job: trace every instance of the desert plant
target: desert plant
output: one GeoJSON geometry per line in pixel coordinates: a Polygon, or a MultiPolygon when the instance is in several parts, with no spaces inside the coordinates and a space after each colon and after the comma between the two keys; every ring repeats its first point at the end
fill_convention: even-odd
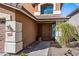
{"type": "Polygon", "coordinates": [[[21,52],[16,55],[21,56],[27,56],[27,53],[22,51],[23,52],[21,52]]]}
{"type": "Polygon", "coordinates": [[[79,37],[75,35],[78,34],[75,27],[72,25],[68,23],[62,23],[59,25],[57,26],[62,29],[61,31],[62,33],[60,37],[59,38],[60,43],[59,41],[60,44],[65,46],[69,44],[69,43],[73,38],[77,38],[78,40],[79,37]]]}

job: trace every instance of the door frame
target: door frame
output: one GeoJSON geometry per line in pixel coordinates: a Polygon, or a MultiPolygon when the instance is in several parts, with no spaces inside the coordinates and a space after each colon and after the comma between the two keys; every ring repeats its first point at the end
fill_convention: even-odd
{"type": "Polygon", "coordinates": [[[55,40],[56,30],[56,22],[54,22],[53,24],[52,22],[51,29],[51,34],[52,40],[56,41],[55,40]]]}
{"type": "Polygon", "coordinates": [[[42,37],[44,41],[50,41],[51,39],[51,23],[43,23],[41,30],[42,28],[42,37]]]}

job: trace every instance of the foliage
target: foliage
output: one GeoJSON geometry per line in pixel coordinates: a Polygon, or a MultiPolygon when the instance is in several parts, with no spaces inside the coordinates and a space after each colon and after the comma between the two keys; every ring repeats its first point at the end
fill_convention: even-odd
{"type": "Polygon", "coordinates": [[[79,40],[78,32],[77,31],[75,27],[68,23],[61,23],[58,27],[62,29],[61,31],[62,33],[59,39],[61,45],[65,45],[66,47],[67,43],[68,45],[70,41],[74,38],[78,39],[79,40]]]}
{"type": "Polygon", "coordinates": [[[23,52],[21,52],[16,55],[23,56],[27,56],[27,53],[22,51],[23,52]]]}

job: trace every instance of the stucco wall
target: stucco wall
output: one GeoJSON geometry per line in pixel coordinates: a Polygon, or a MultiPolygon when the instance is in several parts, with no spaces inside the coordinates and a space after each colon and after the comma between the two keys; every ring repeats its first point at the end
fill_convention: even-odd
{"type": "Polygon", "coordinates": [[[78,13],[72,16],[67,22],[75,26],[79,26],[79,11],[78,13]]]}
{"type": "Polygon", "coordinates": [[[76,13],[78,14],[73,15],[67,22],[73,25],[74,27],[75,25],[79,33],[79,12],[76,13]]]}
{"type": "Polygon", "coordinates": [[[23,37],[22,38],[24,46],[25,48],[27,44],[28,45],[33,42],[35,41],[37,34],[37,29],[36,22],[32,19],[20,12],[16,11],[16,21],[23,23],[22,24],[22,35],[23,37]]]}
{"type": "Polygon", "coordinates": [[[0,12],[3,13],[11,15],[11,20],[15,20],[15,10],[8,7],[4,6],[0,4],[0,12]]]}
{"type": "Polygon", "coordinates": [[[32,19],[22,13],[18,11],[17,11],[14,9],[4,6],[0,4],[0,12],[3,13],[10,14],[11,16],[11,20],[15,20],[19,22],[21,22],[23,27],[22,28],[22,35],[23,37],[22,38],[24,46],[25,48],[25,46],[30,44],[35,41],[37,34],[37,27],[36,29],[37,25],[36,27],[36,22],[32,19]]]}
{"type": "Polygon", "coordinates": [[[62,3],[56,3],[56,10],[60,10],[61,4],[62,3]]]}
{"type": "Polygon", "coordinates": [[[38,12],[38,5],[36,5],[35,8],[35,12],[38,12]]]}
{"type": "Polygon", "coordinates": [[[23,5],[22,3],[23,7],[31,13],[33,14],[35,11],[34,6],[33,8],[32,4],[28,3],[23,3],[23,5]]]}

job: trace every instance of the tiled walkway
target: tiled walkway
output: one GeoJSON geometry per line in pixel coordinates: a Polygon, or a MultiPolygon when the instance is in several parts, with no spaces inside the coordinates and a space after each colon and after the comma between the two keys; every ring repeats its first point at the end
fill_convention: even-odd
{"type": "Polygon", "coordinates": [[[48,55],[51,56],[79,56],[79,51],[74,49],[75,48],[58,48],[52,47],[48,50],[50,50],[48,55]],[[72,51],[71,54],[66,52],[70,49],[72,51]]]}
{"type": "MultiPolygon", "coordinates": [[[[32,48],[30,53],[28,53],[28,56],[79,56],[79,47],[73,48],[61,48],[58,44],[51,41],[42,41],[36,45],[32,48]],[[66,52],[70,49],[71,51],[71,53],[66,52]],[[52,42],[52,43],[51,44],[51,42],[52,42]]],[[[3,55],[7,56],[7,54],[5,53],[0,53],[0,56],[5,56],[3,55]]]]}
{"type": "Polygon", "coordinates": [[[6,53],[0,53],[0,56],[2,56],[6,55],[6,53]]]}
{"type": "Polygon", "coordinates": [[[52,44],[50,48],[49,47],[48,56],[79,56],[79,47],[70,48],[64,47],[63,48],[59,47],[58,48],[58,44],[52,44]],[[55,45],[55,46],[54,47],[54,45],[55,45]],[[69,52],[70,51],[72,52],[69,52]]]}
{"type": "Polygon", "coordinates": [[[36,47],[32,49],[32,52],[27,55],[29,56],[47,56],[48,55],[48,51],[50,46],[50,42],[46,41],[43,41],[39,43],[36,47]]]}
{"type": "MultiPolygon", "coordinates": [[[[53,44],[50,48],[50,44],[51,46],[50,42],[45,41],[47,42],[43,41],[41,42],[37,45],[37,46],[32,49],[32,52],[29,53],[28,56],[79,56],[79,48],[75,49],[77,48],[61,48],[57,46],[59,45],[55,46],[53,44]],[[71,54],[70,54],[66,52],[70,49],[72,51],[71,54]]],[[[55,43],[54,42],[54,44],[55,44],[55,43]]]]}

